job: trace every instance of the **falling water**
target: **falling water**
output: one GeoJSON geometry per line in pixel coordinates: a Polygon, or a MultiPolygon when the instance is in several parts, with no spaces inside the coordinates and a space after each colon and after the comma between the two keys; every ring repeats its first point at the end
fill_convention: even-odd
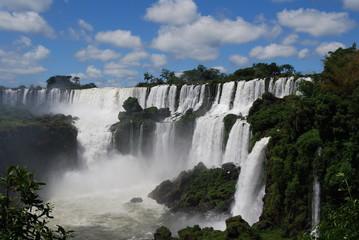
{"type": "Polygon", "coordinates": [[[226,147],[224,154],[223,161],[223,163],[229,162],[233,162],[238,164],[238,165],[242,166],[243,161],[247,158],[248,152],[248,147],[250,138],[250,134],[249,125],[245,120],[238,119],[231,129],[226,147]]]}
{"type": "Polygon", "coordinates": [[[320,191],[321,193],[319,178],[316,176],[315,175],[313,182],[313,188],[312,207],[312,223],[311,221],[312,229],[311,235],[317,238],[319,235],[317,228],[318,223],[319,225],[320,219],[320,191]]]}
{"type": "Polygon", "coordinates": [[[251,152],[243,164],[241,170],[237,184],[237,190],[235,196],[235,203],[232,209],[232,215],[241,215],[243,219],[247,221],[251,225],[258,221],[260,216],[262,212],[263,203],[262,199],[265,193],[263,161],[265,157],[265,150],[270,138],[267,137],[262,139],[256,143],[251,152]]]}
{"type": "MultiPolygon", "coordinates": [[[[235,204],[231,214],[239,214],[251,224],[257,221],[262,210],[262,199],[264,195],[263,164],[264,153],[268,138],[264,138],[255,145],[252,152],[248,154],[248,148],[250,136],[249,125],[245,120],[238,119],[232,128],[225,148],[222,147],[224,126],[223,119],[229,113],[246,117],[253,102],[265,92],[265,79],[257,79],[249,81],[230,82],[218,85],[215,99],[207,112],[196,120],[193,136],[183,140],[193,145],[183,150],[177,136],[175,121],[189,109],[198,110],[203,105],[206,95],[206,85],[183,85],[179,91],[176,86],[163,85],[150,88],[109,88],[78,90],[38,89],[3,90],[2,103],[13,105],[22,103],[29,107],[47,106],[49,112],[69,114],[80,118],[76,123],[80,153],[83,169],[65,172],[62,178],[57,178],[48,185],[52,186],[49,191],[50,201],[56,205],[54,215],[58,217],[58,223],[67,225],[79,233],[78,239],[129,239],[135,235],[135,239],[150,238],[154,229],[163,224],[163,214],[167,211],[164,207],[147,198],[147,194],[165,178],[172,178],[181,170],[192,167],[202,160],[207,166],[218,166],[225,162],[235,162],[241,166],[241,173],[238,180],[235,204]],[[129,97],[136,97],[142,108],[154,106],[160,108],[169,108],[173,115],[161,123],[157,123],[154,138],[154,151],[153,158],[146,156],[139,157],[143,142],[143,126],[141,126],[138,141],[127,139],[133,143],[138,142],[138,146],[132,144],[134,154],[125,156],[108,150],[111,140],[110,126],[117,121],[118,111],[124,111],[122,104],[129,97]],[[129,203],[131,197],[142,197],[144,202],[138,205],[129,203]]],[[[269,85],[269,91],[280,97],[295,90],[295,80],[282,79],[276,81],[272,80],[269,85]]]]}

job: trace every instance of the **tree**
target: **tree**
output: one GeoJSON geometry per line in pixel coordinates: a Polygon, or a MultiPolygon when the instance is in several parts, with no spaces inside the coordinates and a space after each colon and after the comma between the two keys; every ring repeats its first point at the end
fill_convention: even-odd
{"type": "Polygon", "coordinates": [[[63,240],[69,238],[72,232],[66,231],[63,227],[58,226],[57,230],[52,230],[49,226],[48,228],[49,219],[54,218],[50,215],[52,211],[52,206],[48,203],[45,204],[39,197],[37,191],[41,189],[44,183],[38,182],[34,180],[34,174],[27,171],[25,167],[13,166],[8,169],[5,177],[0,178],[0,232],[0,239],[3,240],[14,239],[23,240],[34,239],[38,240],[59,239],[63,240]]]}
{"type": "Polygon", "coordinates": [[[359,84],[359,50],[356,49],[356,44],[353,44],[352,47],[346,48],[347,49],[340,48],[333,52],[329,52],[329,54],[325,57],[323,61],[324,65],[324,70],[322,74],[323,78],[322,88],[337,94],[343,94],[350,95],[356,88],[359,84]]]}

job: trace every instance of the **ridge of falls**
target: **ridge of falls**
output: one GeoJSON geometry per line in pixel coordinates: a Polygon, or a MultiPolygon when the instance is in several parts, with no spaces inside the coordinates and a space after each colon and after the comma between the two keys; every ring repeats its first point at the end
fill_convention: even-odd
{"type": "Polygon", "coordinates": [[[131,238],[128,229],[141,229],[135,239],[140,239],[162,224],[165,208],[147,198],[147,194],[163,180],[175,177],[180,171],[191,168],[201,161],[208,167],[217,166],[227,162],[233,162],[241,167],[232,215],[241,215],[250,225],[258,220],[262,210],[264,192],[263,161],[266,146],[270,138],[265,138],[256,143],[252,151],[248,152],[249,141],[251,136],[249,125],[245,119],[254,101],[267,91],[278,97],[297,93],[296,82],[309,79],[304,78],[296,80],[292,78],[266,79],[256,79],[248,81],[228,82],[219,85],[210,93],[208,84],[196,85],[183,85],[180,89],[173,85],[160,85],[149,88],[140,87],[132,88],[110,88],[75,90],[43,89],[39,90],[31,89],[0,89],[0,103],[12,105],[24,105],[28,107],[39,107],[44,112],[64,113],[79,117],[75,124],[78,130],[78,141],[81,147],[79,153],[83,169],[66,172],[62,179],[56,179],[53,184],[54,188],[50,200],[57,206],[61,206],[63,211],[54,213],[65,225],[76,226],[77,231],[89,226],[101,232],[100,228],[115,232],[109,238],[120,235],[126,239],[131,238]],[[138,140],[128,139],[131,143],[131,155],[122,155],[109,149],[112,137],[109,127],[118,121],[117,116],[119,111],[124,111],[122,104],[129,97],[136,97],[142,108],[154,107],[161,108],[170,108],[171,116],[161,123],[156,123],[156,129],[153,138],[153,157],[148,157],[141,153],[144,134],[142,125],[138,140]],[[202,115],[196,119],[193,135],[185,139],[179,139],[176,129],[176,121],[190,109],[202,111],[202,115]],[[236,114],[238,118],[229,133],[227,143],[223,145],[224,127],[223,119],[229,114],[236,114]],[[131,205],[127,202],[133,197],[142,197],[145,202],[140,205],[131,205]],[[207,97],[215,91],[215,96],[207,97]],[[80,199],[87,202],[80,204],[80,199]],[[139,224],[138,219],[144,220],[139,224]],[[134,146],[135,141],[138,145],[134,146]]]}

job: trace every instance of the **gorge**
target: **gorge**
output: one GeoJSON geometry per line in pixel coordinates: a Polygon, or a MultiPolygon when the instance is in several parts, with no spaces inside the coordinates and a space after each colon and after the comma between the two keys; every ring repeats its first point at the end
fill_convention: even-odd
{"type": "Polygon", "coordinates": [[[270,138],[266,137],[254,143],[250,129],[250,125],[246,120],[250,108],[256,99],[260,98],[264,93],[269,92],[278,98],[297,93],[297,82],[312,80],[308,78],[255,79],[248,81],[233,81],[220,84],[177,85],[160,85],[148,88],[144,87],[124,88],[97,88],[78,90],[42,89],[2,89],[0,95],[0,103],[14,106],[21,104],[35,112],[68,114],[79,118],[75,123],[78,130],[78,155],[80,163],[78,168],[69,168],[49,179],[49,186],[46,192],[47,197],[55,206],[56,223],[67,226],[79,233],[75,239],[109,239],[116,237],[120,239],[150,239],[156,228],[167,224],[173,232],[190,224],[201,222],[203,226],[213,226],[219,229],[224,229],[224,220],[228,215],[212,215],[188,217],[184,216],[171,216],[167,209],[147,197],[148,193],[163,180],[175,178],[182,170],[190,169],[202,161],[207,167],[216,167],[228,162],[233,162],[241,167],[234,204],[231,211],[232,216],[240,215],[251,225],[259,221],[263,207],[263,198],[266,192],[264,168],[265,150],[270,138]],[[133,123],[128,129],[128,134],[118,136],[125,136],[126,152],[121,153],[116,146],[115,133],[109,129],[118,121],[118,111],[124,111],[123,104],[130,97],[136,98],[143,109],[153,107],[160,109],[169,108],[170,116],[155,124],[153,132],[146,131],[146,125],[133,123]],[[140,204],[129,203],[133,197],[141,197],[145,201],[140,204]],[[230,125],[225,124],[228,115],[232,115],[234,119],[230,125]],[[192,115],[192,125],[183,119],[192,115]]]}

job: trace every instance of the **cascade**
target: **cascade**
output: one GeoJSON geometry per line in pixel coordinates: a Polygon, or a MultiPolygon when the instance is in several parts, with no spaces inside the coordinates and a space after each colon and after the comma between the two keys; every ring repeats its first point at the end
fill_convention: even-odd
{"type": "Polygon", "coordinates": [[[250,135],[249,125],[245,120],[237,119],[236,123],[233,126],[230,132],[223,158],[223,163],[229,162],[233,162],[242,166],[243,161],[247,158],[250,135]]]}
{"type": "Polygon", "coordinates": [[[313,180],[313,188],[312,207],[312,219],[311,223],[312,229],[311,235],[315,237],[316,238],[319,236],[317,228],[318,223],[319,225],[320,219],[320,193],[321,191],[319,179],[316,175],[313,180]]]}
{"type": "Polygon", "coordinates": [[[262,139],[256,143],[251,152],[243,164],[241,170],[237,184],[237,190],[235,196],[235,203],[232,209],[232,215],[241,215],[243,219],[247,221],[251,225],[258,221],[262,211],[263,202],[262,199],[265,193],[263,161],[265,157],[265,150],[270,138],[267,137],[262,139]]]}
{"type": "Polygon", "coordinates": [[[143,139],[143,124],[141,124],[140,129],[139,135],[139,139],[137,151],[137,155],[140,157],[142,157],[143,139]]]}
{"type": "MultiPolygon", "coordinates": [[[[22,103],[29,107],[36,106],[48,106],[44,111],[68,114],[79,117],[75,124],[78,129],[78,141],[81,146],[80,153],[83,169],[66,172],[62,179],[55,179],[51,185],[55,188],[50,193],[51,200],[59,210],[53,214],[61,216],[59,222],[74,226],[78,230],[92,228],[100,234],[105,234],[101,228],[123,234],[133,227],[135,232],[141,230],[143,235],[154,230],[165,210],[145,196],[163,180],[174,177],[179,171],[190,168],[202,161],[207,167],[218,166],[226,162],[234,162],[241,166],[241,173],[238,180],[235,203],[231,214],[239,214],[251,224],[257,221],[262,210],[264,191],[263,168],[264,151],[269,139],[265,138],[256,143],[252,151],[248,153],[249,140],[251,136],[248,123],[242,119],[237,119],[230,132],[226,146],[222,147],[224,131],[223,118],[230,113],[246,117],[253,102],[264,93],[266,84],[264,79],[255,79],[250,81],[229,82],[218,85],[215,99],[205,114],[196,119],[193,135],[186,139],[179,140],[175,125],[177,119],[189,109],[198,110],[203,106],[206,96],[206,85],[183,85],[179,91],[176,86],[162,85],[149,88],[101,88],[78,90],[40,89],[2,90],[2,102],[11,105],[22,103]],[[154,145],[153,156],[141,156],[144,134],[141,124],[138,141],[129,138],[134,154],[125,156],[109,151],[111,139],[110,126],[117,121],[118,111],[124,111],[122,104],[129,97],[136,97],[142,107],[170,108],[172,116],[161,123],[157,123],[153,141],[154,145]],[[145,203],[135,206],[127,204],[130,199],[138,196],[143,197],[145,203]],[[191,145],[190,147],[184,147],[183,141],[191,145]]],[[[268,90],[277,96],[283,96],[294,92],[296,81],[283,78],[276,81],[270,80],[268,90]]],[[[114,234],[109,239],[115,238],[114,234]]]]}
{"type": "Polygon", "coordinates": [[[254,79],[256,80],[246,81],[242,81],[238,82],[236,91],[235,95],[234,104],[232,111],[235,114],[240,114],[244,116],[248,115],[248,112],[254,101],[262,95],[265,91],[265,80],[263,79],[254,79]]]}
{"type": "Polygon", "coordinates": [[[180,91],[179,104],[177,111],[177,112],[181,113],[185,113],[188,109],[192,108],[195,111],[199,109],[202,106],[204,97],[205,87],[207,85],[183,85],[180,91]]]}

